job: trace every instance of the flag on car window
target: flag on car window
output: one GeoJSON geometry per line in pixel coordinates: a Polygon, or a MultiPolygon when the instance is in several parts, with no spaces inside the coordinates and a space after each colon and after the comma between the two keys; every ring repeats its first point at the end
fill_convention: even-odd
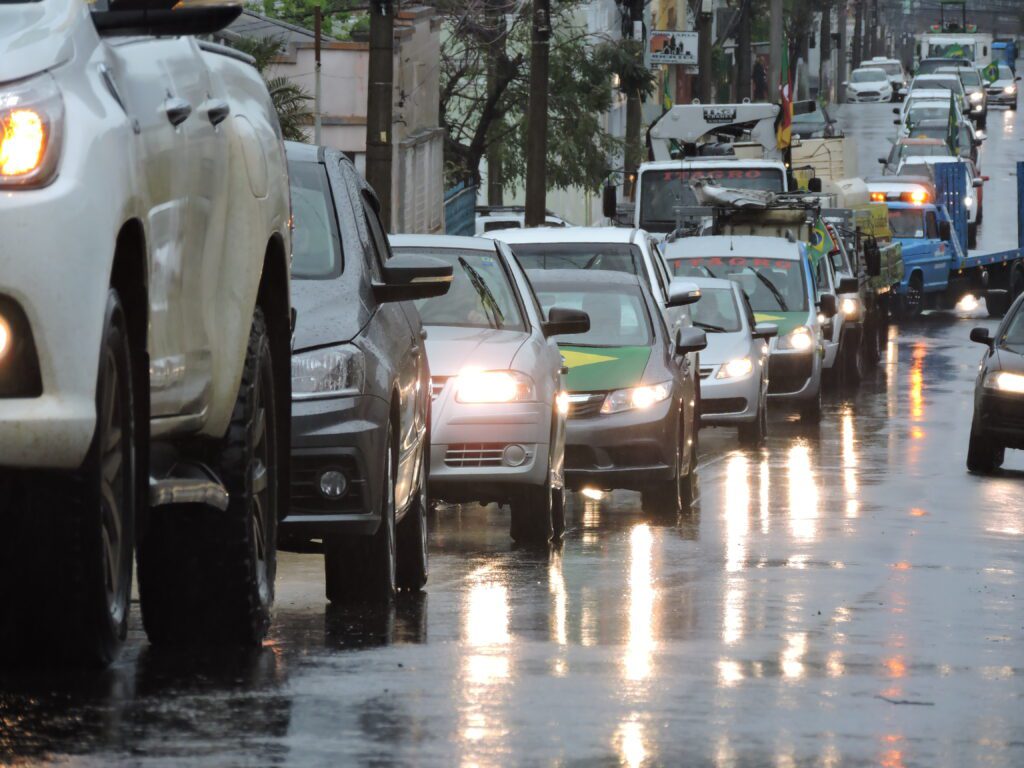
{"type": "Polygon", "coordinates": [[[957,118],[957,109],[955,93],[951,90],[950,93],[950,102],[947,129],[947,142],[953,154],[957,156],[959,148],[959,122],[957,118]]]}
{"type": "Polygon", "coordinates": [[[810,241],[808,244],[808,255],[815,268],[822,258],[836,249],[836,245],[830,233],[823,220],[819,217],[816,221],[813,229],[810,234],[810,241]]]}
{"type": "Polygon", "coordinates": [[[781,150],[787,149],[791,146],[793,109],[793,84],[789,66],[788,45],[783,45],[780,72],[779,92],[781,109],[777,125],[777,148],[781,150]]]}
{"type": "Polygon", "coordinates": [[[990,84],[993,83],[999,79],[999,68],[997,62],[992,62],[982,69],[982,75],[990,84]]]}

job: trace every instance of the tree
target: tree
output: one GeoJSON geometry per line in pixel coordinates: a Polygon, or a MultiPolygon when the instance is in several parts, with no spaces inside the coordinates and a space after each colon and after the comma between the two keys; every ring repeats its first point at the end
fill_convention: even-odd
{"type": "Polygon", "coordinates": [[[313,115],[307,105],[312,99],[303,88],[284,77],[267,78],[265,71],[273,59],[281,50],[283,43],[279,38],[256,38],[242,37],[232,42],[233,47],[250,55],[255,59],[256,68],[264,78],[278,116],[284,138],[288,140],[307,141],[304,128],[312,121],[313,115]]]}
{"type": "Polygon", "coordinates": [[[596,60],[618,78],[620,90],[627,100],[627,116],[624,149],[624,172],[627,194],[631,193],[632,185],[629,180],[636,171],[643,158],[644,147],[641,140],[642,102],[653,94],[656,86],[656,79],[653,73],[644,63],[644,44],[641,40],[628,39],[620,41],[605,43],[596,50],[596,60]]]}

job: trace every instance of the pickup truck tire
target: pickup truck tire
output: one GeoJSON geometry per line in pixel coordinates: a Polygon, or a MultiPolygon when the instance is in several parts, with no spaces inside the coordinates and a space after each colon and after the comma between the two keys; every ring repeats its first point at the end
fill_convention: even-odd
{"type": "Polygon", "coordinates": [[[338,604],[364,602],[387,604],[392,600],[396,590],[398,574],[395,513],[397,477],[396,456],[396,440],[393,428],[389,422],[384,453],[380,521],[377,531],[371,536],[330,536],[324,541],[326,598],[331,602],[338,604]]]}
{"type": "Polygon", "coordinates": [[[903,319],[911,319],[919,316],[923,308],[924,298],[923,279],[919,273],[914,273],[909,280],[907,291],[900,296],[900,314],[903,319]]]}
{"type": "Polygon", "coordinates": [[[224,512],[198,504],[152,511],[139,548],[140,597],[144,627],[152,644],[213,644],[259,646],[269,628],[276,570],[277,488],[275,461],[278,433],[270,340],[262,309],[255,308],[240,387],[226,435],[209,457],[230,495],[229,508],[224,512]]]}
{"type": "Polygon", "coordinates": [[[427,528],[429,455],[429,433],[425,438],[418,488],[414,499],[404,517],[397,526],[397,549],[396,582],[399,589],[415,592],[421,590],[426,584],[428,577],[428,561],[427,528]]]}
{"type": "Polygon", "coordinates": [[[968,248],[973,249],[977,247],[978,222],[968,223],[968,248]]]}
{"type": "Polygon", "coordinates": [[[995,444],[972,422],[967,455],[967,468],[971,473],[980,474],[990,474],[1000,467],[1004,462],[1005,449],[1001,446],[995,444]]]}

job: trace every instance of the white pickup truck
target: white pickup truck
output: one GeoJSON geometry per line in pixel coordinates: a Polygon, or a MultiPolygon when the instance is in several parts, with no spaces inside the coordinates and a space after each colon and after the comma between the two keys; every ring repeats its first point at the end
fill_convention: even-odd
{"type": "Polygon", "coordinates": [[[239,14],[237,6],[177,6],[169,0],[4,0],[0,5],[0,441],[0,645],[17,657],[47,648],[78,663],[109,664],[125,636],[136,550],[142,615],[151,642],[168,643],[184,639],[253,644],[265,637],[273,595],[276,521],[286,499],[290,410],[289,195],[281,131],[265,84],[246,57],[190,36],[215,32],[239,14]]]}

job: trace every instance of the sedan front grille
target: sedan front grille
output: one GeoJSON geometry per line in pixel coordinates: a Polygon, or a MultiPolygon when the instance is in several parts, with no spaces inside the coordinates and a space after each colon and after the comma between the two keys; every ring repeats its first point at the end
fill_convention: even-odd
{"type": "Polygon", "coordinates": [[[858,98],[879,98],[880,92],[864,91],[858,94],[858,98]]]}
{"type": "Polygon", "coordinates": [[[466,443],[448,445],[445,456],[445,465],[453,467],[499,467],[503,465],[503,453],[507,444],[479,443],[466,443]]]}
{"type": "Polygon", "coordinates": [[[722,414],[741,413],[746,410],[748,402],[746,398],[740,397],[734,398],[725,398],[701,399],[701,411],[702,415],[715,415],[722,414]]]}

